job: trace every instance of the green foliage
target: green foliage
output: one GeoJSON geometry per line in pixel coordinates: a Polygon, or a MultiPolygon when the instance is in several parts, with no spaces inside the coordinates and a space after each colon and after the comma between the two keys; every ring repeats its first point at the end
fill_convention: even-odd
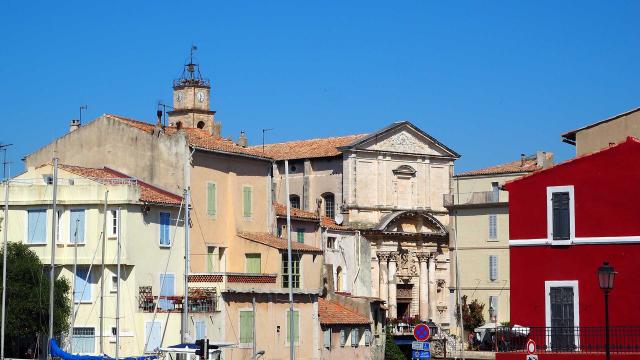
{"type": "MultiPolygon", "coordinates": [[[[483,314],[484,304],[479,302],[475,298],[469,305],[467,302],[467,297],[465,294],[462,298],[462,311],[464,323],[464,330],[468,332],[472,332],[476,328],[485,324],[485,322],[483,314]]],[[[459,322],[460,320],[460,312],[458,306],[456,309],[456,315],[459,322]]]]}
{"type": "Polygon", "coordinates": [[[398,346],[393,339],[393,335],[391,334],[390,327],[387,327],[386,330],[385,354],[385,360],[406,360],[404,355],[398,346]]]}
{"type": "MultiPolygon", "coordinates": [[[[49,305],[49,281],[48,272],[43,270],[43,265],[36,254],[24,244],[8,242],[7,261],[6,328],[7,357],[24,357],[24,352],[35,344],[37,334],[48,337],[49,305]]],[[[69,325],[68,321],[71,314],[70,285],[68,279],[60,278],[55,281],[54,306],[54,335],[59,336],[67,331],[69,325]]],[[[2,250],[0,247],[0,272],[3,265],[3,257],[2,250]]]]}

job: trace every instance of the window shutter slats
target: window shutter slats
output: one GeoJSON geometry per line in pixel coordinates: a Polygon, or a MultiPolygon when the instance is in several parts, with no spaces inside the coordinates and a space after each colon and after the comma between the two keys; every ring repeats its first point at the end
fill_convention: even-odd
{"type": "Polygon", "coordinates": [[[251,343],[253,340],[253,311],[240,311],[240,343],[251,343]]]}
{"type": "Polygon", "coordinates": [[[207,186],[207,214],[210,216],[215,216],[216,214],[216,184],[212,183],[208,183],[207,186]]]}

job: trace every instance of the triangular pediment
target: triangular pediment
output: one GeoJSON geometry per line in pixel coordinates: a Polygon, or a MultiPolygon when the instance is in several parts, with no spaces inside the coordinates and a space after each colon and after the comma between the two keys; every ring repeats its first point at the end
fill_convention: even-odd
{"type": "Polygon", "coordinates": [[[355,145],[358,149],[362,149],[378,151],[404,153],[429,155],[433,156],[456,157],[460,157],[457,153],[450,149],[409,122],[396,123],[374,134],[368,136],[355,145]]]}

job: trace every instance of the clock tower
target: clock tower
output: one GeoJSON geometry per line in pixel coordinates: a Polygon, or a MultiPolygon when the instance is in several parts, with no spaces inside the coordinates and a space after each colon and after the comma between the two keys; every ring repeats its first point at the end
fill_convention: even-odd
{"type": "Polygon", "coordinates": [[[210,100],[211,90],[210,81],[202,77],[200,72],[199,65],[193,62],[193,48],[192,50],[189,63],[185,65],[180,77],[173,82],[173,111],[168,112],[169,120],[170,125],[180,128],[198,128],[206,130],[212,134],[219,135],[219,125],[215,123],[214,117],[215,111],[210,110],[210,100]]]}

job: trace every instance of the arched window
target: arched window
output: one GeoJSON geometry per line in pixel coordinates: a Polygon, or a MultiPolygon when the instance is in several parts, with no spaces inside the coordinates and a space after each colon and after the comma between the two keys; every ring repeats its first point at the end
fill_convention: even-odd
{"type": "Polygon", "coordinates": [[[289,200],[292,208],[301,209],[300,196],[293,194],[291,196],[290,194],[289,200]]]}
{"type": "Polygon", "coordinates": [[[344,291],[343,286],[343,272],[341,267],[339,265],[336,270],[336,286],[335,291],[338,292],[344,291]]]}
{"type": "Polygon", "coordinates": [[[326,193],[322,195],[322,197],[324,205],[324,216],[325,216],[331,219],[334,219],[335,215],[335,197],[333,193],[326,193]]]}
{"type": "Polygon", "coordinates": [[[197,126],[198,129],[203,129],[205,126],[205,122],[203,121],[199,121],[196,126],[197,126]]]}

